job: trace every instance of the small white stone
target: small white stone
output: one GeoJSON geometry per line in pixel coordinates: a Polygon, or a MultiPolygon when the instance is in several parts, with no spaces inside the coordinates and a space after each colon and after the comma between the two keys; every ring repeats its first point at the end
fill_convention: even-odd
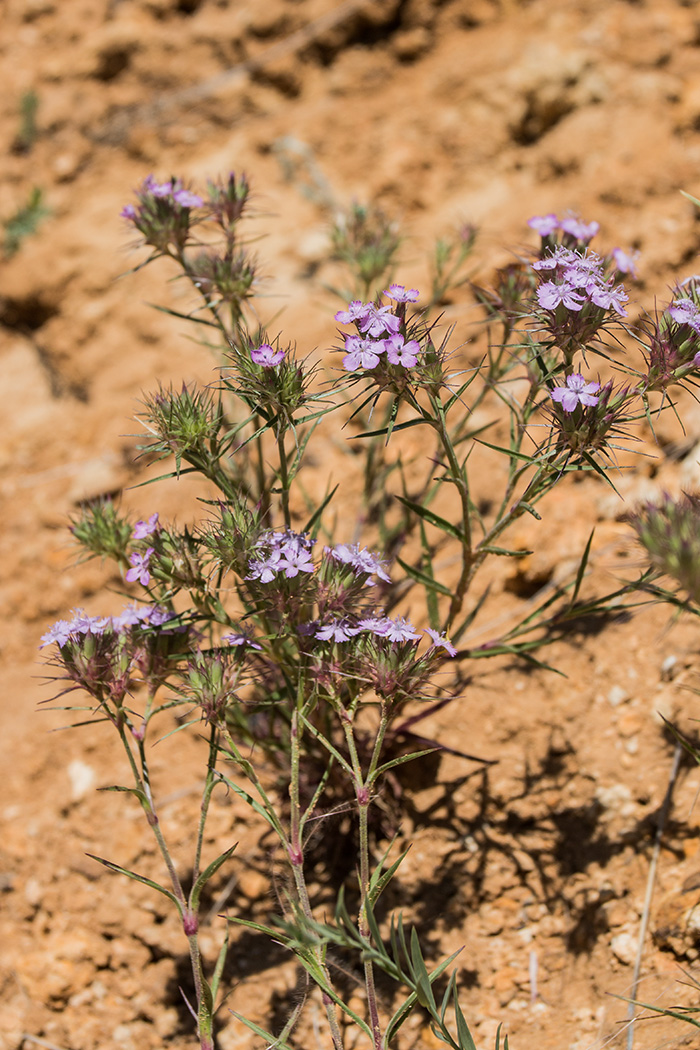
{"type": "Polygon", "coordinates": [[[81,760],[77,759],[71,762],[68,767],[68,774],[71,786],[71,797],[72,801],[80,801],[88,792],[92,790],[96,782],[96,775],[94,769],[81,760]]]}
{"type": "Polygon", "coordinates": [[[621,962],[627,965],[632,965],[636,957],[638,945],[637,939],[631,934],[627,932],[622,932],[612,938],[610,946],[613,953],[621,962]]]}

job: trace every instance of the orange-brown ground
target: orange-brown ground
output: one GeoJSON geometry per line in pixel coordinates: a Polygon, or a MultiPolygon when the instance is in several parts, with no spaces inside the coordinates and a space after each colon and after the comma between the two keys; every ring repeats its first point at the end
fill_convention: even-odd
{"type": "MultiPolygon", "coordinates": [[[[600,244],[641,249],[641,281],[634,293],[648,306],[698,266],[698,213],[679,191],[700,192],[700,9],[694,0],[359,0],[6,0],[1,4],[0,219],[9,217],[38,186],[52,214],[1,268],[0,353],[4,416],[0,433],[1,627],[0,1047],[4,1050],[130,1050],[194,1045],[177,986],[186,980],[180,931],[142,887],[116,879],[84,856],[89,851],[144,870],[157,868],[147,830],[119,797],[94,792],[118,778],[118,753],[102,727],[55,733],[62,717],[36,709],[51,691],[41,682],[36,643],[46,625],[76,606],[107,611],[117,579],[93,563],[76,567],[64,524],[82,499],[121,492],[124,506],[186,520],[192,509],[190,485],[128,490],[144,473],[133,463],[138,393],[161,382],[212,378],[212,359],[174,319],[149,308],[149,302],[188,306],[164,267],[117,279],[134,261],[118,211],[148,171],[200,180],[232,169],[249,173],[257,190],[259,253],[271,277],[260,308],[304,349],[331,345],[337,302],[325,291],[328,201],[377,200],[406,226],[401,281],[425,287],[428,240],[463,219],[482,227],[476,262],[484,279],[529,237],[524,223],[531,214],[570,208],[601,222],[600,244]],[[39,95],[38,137],[29,151],[17,145],[19,99],[31,89],[39,95]]],[[[659,712],[692,729],[698,661],[696,627],[657,608],[597,633],[574,634],[547,652],[567,677],[484,664],[458,703],[426,720],[425,731],[499,762],[487,772],[447,757],[412,782],[402,834],[414,844],[400,876],[401,901],[438,956],[462,945],[461,997],[479,1049],[491,1047],[497,1023],[504,1020],[514,1050],[591,1050],[624,1045],[625,1004],[612,996],[628,995],[655,830],[673,758],[659,712]]],[[[593,565],[601,587],[634,562],[623,502],[590,478],[564,486],[520,537],[542,553],[493,577],[498,612],[566,570],[597,523],[593,565]]],[[[697,772],[683,765],[663,841],[639,997],[668,1005],[694,997],[676,982],[699,954],[687,917],[698,896],[678,892],[700,869],[697,772]]],[[[699,484],[700,412],[689,398],[681,401],[685,430],[665,421],[655,455],[619,481],[625,500],[699,484]]],[[[265,1021],[282,1017],[295,981],[289,962],[244,938],[232,953],[229,1006],[265,1021]]],[[[211,832],[219,844],[239,841],[228,906],[262,916],[269,900],[266,856],[254,827],[221,800],[211,832]]],[[[198,742],[178,735],[177,761],[155,757],[171,837],[184,845],[197,806],[198,742]]],[[[635,1047],[698,1046],[697,1029],[648,1021],[636,1026],[635,1047]]],[[[222,1050],[253,1046],[252,1036],[224,1009],[222,1050]]],[[[321,481],[344,470],[342,453],[335,447],[313,467],[321,481]]],[[[459,334],[472,313],[462,292],[445,310],[459,334]]],[[[433,1050],[436,1041],[418,1017],[404,1044],[433,1050]]],[[[313,1016],[307,1026],[308,1049],[327,1044],[313,1036],[313,1016]]],[[[340,489],[350,516],[353,492],[340,489]]]]}

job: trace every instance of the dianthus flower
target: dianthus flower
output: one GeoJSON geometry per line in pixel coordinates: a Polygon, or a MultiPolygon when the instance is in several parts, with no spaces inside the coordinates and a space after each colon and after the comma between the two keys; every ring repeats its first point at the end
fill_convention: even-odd
{"type": "Polygon", "coordinates": [[[406,289],[405,286],[397,284],[391,284],[388,290],[385,290],[383,294],[397,302],[415,302],[419,296],[419,291],[416,289],[406,289]]]}
{"type": "Polygon", "coordinates": [[[431,638],[431,648],[443,648],[451,658],[457,656],[457,649],[444,634],[430,628],[426,628],[425,631],[431,638]]]}
{"type": "Polygon", "coordinates": [[[573,412],[579,404],[586,405],[596,405],[599,399],[595,394],[600,388],[600,383],[593,381],[587,383],[583,375],[577,373],[567,376],[565,387],[555,387],[550,393],[552,400],[561,404],[563,411],[569,413],[573,412]]]}
{"type": "Polygon", "coordinates": [[[336,620],[324,625],[317,629],[314,636],[318,639],[339,642],[347,641],[360,632],[360,628],[350,625],[346,620],[336,620]]]}
{"type": "Polygon", "coordinates": [[[567,309],[575,311],[581,310],[584,304],[584,297],[575,290],[575,286],[568,282],[559,284],[550,281],[544,283],[538,288],[536,293],[538,301],[543,308],[549,310],[554,310],[562,303],[567,309]]]}
{"type": "Polygon", "coordinates": [[[347,311],[339,311],[334,315],[334,319],[340,323],[347,324],[362,320],[366,317],[368,310],[367,306],[360,300],[354,300],[350,303],[347,311]]]}
{"type": "Polygon", "coordinates": [[[256,642],[244,632],[238,632],[228,634],[222,636],[222,641],[233,647],[245,646],[259,651],[262,650],[262,646],[256,642]]]}
{"type": "Polygon", "coordinates": [[[686,324],[695,330],[700,332],[700,319],[698,316],[699,311],[696,303],[691,298],[680,298],[672,302],[667,309],[669,315],[677,324],[686,324]]]}
{"type": "Polygon", "coordinates": [[[384,342],[388,361],[393,364],[399,364],[406,368],[410,368],[416,365],[420,351],[420,344],[415,340],[410,340],[406,342],[403,335],[399,334],[395,334],[388,337],[384,342]]]}
{"type": "Polygon", "coordinates": [[[251,349],[251,358],[254,363],[266,368],[274,367],[280,363],[285,356],[285,351],[280,349],[276,351],[268,344],[261,344],[259,347],[251,349]]]}
{"type": "Polygon", "coordinates": [[[347,352],[343,358],[343,365],[346,370],[353,371],[359,368],[373,369],[379,362],[379,354],[385,351],[384,341],[367,338],[363,339],[356,335],[346,337],[345,348],[347,352]]]}
{"type": "Polygon", "coordinates": [[[151,578],[150,573],[148,568],[151,556],[154,552],[154,548],[149,547],[145,553],[133,552],[130,557],[130,561],[132,568],[127,571],[125,579],[129,582],[133,582],[137,580],[145,587],[149,584],[151,578]]]}
{"type": "Polygon", "coordinates": [[[559,221],[557,217],[554,213],[549,213],[544,216],[534,216],[529,219],[527,225],[542,237],[547,237],[552,235],[559,227],[559,221]]]}
{"type": "Polygon", "coordinates": [[[401,324],[400,318],[393,314],[389,305],[379,306],[373,303],[366,305],[366,311],[363,317],[359,322],[360,331],[372,338],[376,338],[385,333],[394,334],[398,332],[401,324]]]}
{"type": "Polygon", "coordinates": [[[143,539],[154,532],[157,529],[159,516],[156,511],[147,521],[141,520],[135,524],[132,535],[133,539],[143,539]]]}

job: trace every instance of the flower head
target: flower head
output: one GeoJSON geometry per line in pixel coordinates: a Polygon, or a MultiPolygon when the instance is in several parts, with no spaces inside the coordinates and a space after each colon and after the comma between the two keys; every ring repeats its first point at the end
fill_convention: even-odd
{"type": "Polygon", "coordinates": [[[420,344],[415,340],[409,340],[407,343],[402,334],[396,334],[388,337],[384,342],[388,361],[393,364],[399,364],[406,368],[410,368],[416,365],[420,351],[420,344]]]}
{"type": "Polygon", "coordinates": [[[147,521],[141,520],[135,524],[132,535],[133,539],[144,539],[158,528],[159,513],[155,512],[147,521]]]}
{"type": "Polygon", "coordinates": [[[145,553],[133,552],[129,558],[132,568],[127,571],[125,577],[128,582],[133,582],[137,580],[145,587],[149,584],[151,578],[149,570],[149,565],[150,559],[154,552],[154,547],[148,547],[145,553]]]}
{"type": "Polygon", "coordinates": [[[285,351],[281,349],[275,350],[268,344],[264,343],[257,347],[251,348],[251,358],[254,363],[266,368],[271,368],[276,366],[285,358],[285,351]]]}
{"type": "Polygon", "coordinates": [[[586,405],[596,405],[599,399],[595,394],[600,388],[600,383],[595,381],[587,383],[583,375],[576,373],[567,377],[565,387],[555,387],[550,393],[552,400],[561,404],[563,411],[569,413],[573,412],[579,404],[586,405]]]}
{"type": "Polygon", "coordinates": [[[408,302],[415,302],[419,296],[419,291],[416,289],[406,289],[405,286],[397,284],[391,284],[388,290],[385,290],[383,294],[397,302],[403,303],[408,302]]]}
{"type": "Polygon", "coordinates": [[[431,649],[440,648],[444,649],[451,658],[457,656],[457,649],[444,634],[437,631],[431,628],[426,628],[425,631],[431,638],[431,649]]]}

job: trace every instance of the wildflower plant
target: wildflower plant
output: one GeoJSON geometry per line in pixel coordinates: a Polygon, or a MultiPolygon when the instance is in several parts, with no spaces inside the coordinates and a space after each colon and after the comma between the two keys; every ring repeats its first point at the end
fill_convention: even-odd
{"type": "MultiPolygon", "coordinates": [[[[161,388],[143,400],[144,454],[169,464],[165,478],[192,473],[207,482],[202,521],[181,529],[156,512],[133,523],[110,502],[86,506],[70,527],[85,556],[110,558],[119,566],[130,601],[117,616],[90,616],[81,610],[53,625],[41,640],[67,693],[77,689],[89,696],[91,716],[113,727],[123,744],[132,780],[126,790],[139,802],[160,850],[165,878],[162,884],[105,859],[100,862],[164,895],[176,909],[189,950],[196,1000],[192,1005],[201,1050],[212,1050],[223,1002],[228,932],[216,959],[203,958],[199,936],[202,893],[222,867],[235,863],[234,846],[205,857],[205,832],[216,786],[223,785],[255,814],[273,837],[290,882],[269,922],[228,919],[285,946],[307,974],[307,987],[280,1033],[241,1018],[266,1045],[293,1047],[306,996],[320,996],[333,1050],[343,1050],[349,1024],[376,1050],[388,1048],[413,1009],[426,1010],[435,1035],[455,1050],[475,1050],[448,958],[429,971],[416,930],[383,911],[379,898],[403,862],[373,829],[372,816],[388,773],[434,748],[398,752],[394,741],[419,717],[410,705],[452,701],[455,685],[447,666],[506,652],[530,658],[577,609],[590,541],[575,577],[503,635],[474,648],[465,641],[485,602],[472,597],[474,582],[489,558],[521,556],[500,539],[524,514],[539,519],[538,503],[572,471],[591,470],[605,479],[614,463],[616,436],[667,404],[670,384],[693,380],[700,340],[695,285],[680,288],[652,331],[640,329],[629,336],[646,347],[646,369],[618,363],[607,340],[620,338],[628,295],[620,279],[633,273],[634,257],[618,250],[601,257],[589,247],[598,228],[570,216],[532,219],[540,249],[498,274],[495,288],[474,288],[491,334],[487,350],[474,360],[460,358],[429,309],[454,280],[473,242],[472,230],[452,254],[443,246],[432,295],[423,306],[419,290],[390,280],[376,297],[369,290],[392,266],[399,234],[383,217],[358,208],[335,238],[335,252],[348,263],[356,293],[335,316],[338,339],[326,371],[259,324],[251,303],[259,277],[239,227],[249,211],[248,179],[233,174],[197,193],[178,178],[147,178],[121,214],[153,259],[167,257],[199,298],[188,318],[218,333],[219,377],[209,388],[161,388]],[[313,504],[298,479],[308,447],[333,413],[356,419],[369,406],[384,422],[354,439],[365,442],[366,459],[400,443],[407,429],[421,428],[423,460],[397,467],[398,486],[371,516],[372,485],[365,487],[367,537],[348,522],[339,536],[329,523],[335,488],[313,504]],[[202,800],[192,845],[192,878],[187,889],[159,820],[149,769],[149,745],[171,731],[174,714],[181,730],[204,734],[202,800]],[[336,804],[351,805],[356,820],[357,892],[338,890],[333,914],[320,910],[310,887],[312,827],[336,804]],[[364,978],[365,1014],[342,995],[328,959],[336,948],[355,954],[364,978]],[[474,485],[472,456],[499,456],[501,490],[484,510],[474,485]],[[377,970],[396,982],[394,1012],[384,1010],[376,991],[377,970]],[[457,553],[457,575],[440,575],[437,557],[444,549],[457,553]],[[626,372],[622,383],[593,371],[594,359],[626,372]],[[407,594],[420,598],[424,624],[408,618],[407,594]],[[492,423],[472,423],[478,408],[493,413],[492,423]],[[666,356],[661,373],[657,345],[663,335],[666,356]]],[[[649,521],[646,532],[664,533],[649,521]]]]}

